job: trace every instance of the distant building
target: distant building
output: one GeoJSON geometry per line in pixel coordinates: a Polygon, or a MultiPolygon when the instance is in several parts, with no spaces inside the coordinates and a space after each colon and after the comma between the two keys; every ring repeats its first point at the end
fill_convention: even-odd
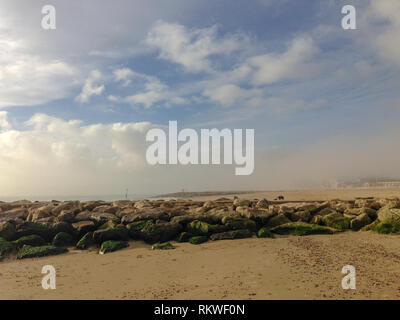
{"type": "Polygon", "coordinates": [[[372,187],[400,187],[400,179],[394,178],[361,178],[361,179],[354,181],[337,181],[337,188],[351,188],[372,187]]]}

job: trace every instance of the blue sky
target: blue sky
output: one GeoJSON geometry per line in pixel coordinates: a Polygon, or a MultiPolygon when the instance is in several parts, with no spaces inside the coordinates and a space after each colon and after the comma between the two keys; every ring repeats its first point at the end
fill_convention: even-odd
{"type": "Polygon", "coordinates": [[[54,0],[58,29],[49,31],[41,28],[41,8],[47,1],[3,1],[0,5],[0,139],[0,167],[5,173],[0,184],[0,193],[6,196],[48,194],[110,194],[128,187],[138,193],[212,189],[268,189],[317,187],[328,181],[374,175],[400,176],[398,145],[400,43],[398,39],[400,28],[400,4],[397,0],[367,1],[312,1],[308,0],[198,1],[90,1],[71,3],[54,0]],[[178,120],[179,128],[254,128],[256,132],[256,172],[250,177],[234,177],[232,167],[150,167],[144,163],[145,133],[151,127],[168,124],[169,120],[178,120]],[[348,4],[354,5],[357,12],[357,30],[343,30],[341,8],[348,4]]]}

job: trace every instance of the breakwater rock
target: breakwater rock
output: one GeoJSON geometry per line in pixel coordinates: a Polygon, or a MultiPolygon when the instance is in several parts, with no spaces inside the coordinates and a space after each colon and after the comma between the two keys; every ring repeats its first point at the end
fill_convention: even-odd
{"type": "Polygon", "coordinates": [[[228,239],[238,239],[256,236],[260,238],[273,238],[277,235],[292,235],[331,234],[345,230],[360,231],[373,231],[386,234],[400,234],[400,200],[371,198],[348,201],[336,200],[312,202],[272,202],[265,199],[235,199],[220,198],[212,201],[180,200],[148,200],[132,201],[124,200],[111,202],[99,201],[90,201],[86,202],[72,201],[31,202],[26,200],[13,202],[0,202],[0,260],[14,252],[19,259],[65,253],[68,247],[74,247],[81,250],[85,250],[91,247],[97,247],[102,254],[126,248],[129,240],[141,240],[153,245],[157,249],[175,249],[168,241],[188,242],[198,245],[208,241],[216,241],[228,239]]]}

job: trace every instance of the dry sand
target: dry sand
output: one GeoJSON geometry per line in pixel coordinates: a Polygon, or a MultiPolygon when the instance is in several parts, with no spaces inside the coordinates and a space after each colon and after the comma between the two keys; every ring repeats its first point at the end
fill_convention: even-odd
{"type": "Polygon", "coordinates": [[[131,242],[129,248],[101,256],[95,251],[79,251],[71,249],[69,253],[63,255],[43,258],[4,261],[0,265],[0,299],[400,299],[400,237],[380,235],[369,232],[346,232],[341,234],[300,237],[291,236],[272,239],[250,239],[210,242],[197,246],[186,243],[174,243],[177,249],[165,251],[151,251],[150,246],[140,242],[131,242]],[[41,288],[42,267],[48,264],[53,265],[57,272],[57,290],[45,290],[41,288]],[[343,290],[341,286],[341,268],[348,264],[356,266],[356,290],[343,290]]]}

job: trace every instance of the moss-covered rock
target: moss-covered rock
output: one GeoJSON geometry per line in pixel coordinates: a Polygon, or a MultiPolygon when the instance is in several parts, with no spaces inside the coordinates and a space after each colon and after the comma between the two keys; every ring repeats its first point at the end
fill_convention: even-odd
{"type": "Polygon", "coordinates": [[[16,232],[14,224],[13,224],[9,222],[0,222],[0,237],[5,239],[6,240],[13,240],[15,237],[15,232],[16,232]]]}
{"type": "Polygon", "coordinates": [[[155,244],[152,246],[152,250],[166,250],[175,249],[175,248],[170,242],[166,242],[164,243],[159,243],[155,244]]]}
{"type": "Polygon", "coordinates": [[[13,242],[17,248],[21,248],[25,245],[36,246],[42,246],[46,245],[46,241],[40,236],[36,235],[28,235],[30,236],[25,236],[18,239],[14,241],[13,242]]]}
{"type": "Polygon", "coordinates": [[[108,240],[120,240],[125,241],[129,239],[129,232],[127,228],[123,225],[121,224],[114,227],[113,227],[102,229],[97,230],[93,232],[93,239],[95,243],[99,244],[104,242],[108,240]]]}
{"type": "Polygon", "coordinates": [[[76,235],[75,230],[71,224],[70,223],[62,222],[57,222],[52,225],[52,229],[53,233],[54,236],[61,232],[67,233],[71,235],[76,235]]]}
{"type": "Polygon", "coordinates": [[[59,232],[61,233],[57,233],[54,238],[52,244],[55,246],[60,247],[64,247],[69,246],[74,244],[74,237],[71,235],[65,232],[59,232]]]}
{"type": "Polygon", "coordinates": [[[363,227],[370,224],[372,221],[368,214],[366,213],[362,213],[355,218],[350,221],[350,226],[352,230],[357,231],[361,229],[363,227]]]}
{"type": "Polygon", "coordinates": [[[19,251],[17,257],[19,259],[48,256],[52,255],[56,255],[64,253],[69,251],[65,248],[61,247],[56,247],[52,245],[43,246],[39,246],[35,247],[35,246],[24,245],[19,251]]]}
{"type": "Polygon", "coordinates": [[[194,235],[188,232],[183,232],[178,235],[177,240],[179,242],[188,242],[190,238],[194,236],[194,235]]]}
{"type": "Polygon", "coordinates": [[[396,221],[382,222],[377,223],[373,230],[374,231],[381,234],[400,234],[400,220],[396,221]]]}
{"type": "Polygon", "coordinates": [[[80,238],[89,232],[94,231],[96,228],[96,226],[94,222],[93,221],[85,220],[84,221],[80,221],[72,224],[71,226],[73,227],[74,231],[78,238],[80,238]]]}
{"type": "Polygon", "coordinates": [[[182,226],[178,223],[170,222],[168,223],[159,223],[151,225],[145,226],[141,231],[141,236],[143,240],[151,244],[159,242],[162,243],[176,238],[176,237],[182,230],[182,226]]]}
{"type": "Polygon", "coordinates": [[[93,232],[88,232],[77,242],[76,247],[77,249],[84,250],[88,249],[90,246],[95,244],[94,240],[93,239],[93,232]]]}
{"type": "Polygon", "coordinates": [[[225,225],[228,230],[240,230],[247,229],[251,231],[255,231],[257,228],[256,222],[253,221],[249,219],[238,218],[224,217],[222,220],[223,224],[225,225]]]}
{"type": "Polygon", "coordinates": [[[193,236],[195,237],[191,237],[189,240],[190,243],[193,244],[197,245],[208,241],[210,239],[206,236],[193,236]]]}
{"type": "Polygon", "coordinates": [[[214,234],[210,236],[210,239],[214,241],[217,240],[223,240],[238,239],[249,238],[253,236],[253,234],[251,231],[244,229],[246,230],[236,230],[219,233],[214,234]]]}
{"type": "Polygon", "coordinates": [[[131,223],[126,226],[129,232],[130,237],[133,239],[137,240],[142,239],[142,229],[149,226],[154,225],[153,221],[151,220],[148,220],[144,221],[139,221],[131,223]]]}
{"type": "Polygon", "coordinates": [[[313,224],[311,224],[300,222],[291,222],[293,223],[289,223],[272,228],[270,232],[283,235],[293,235],[302,236],[316,234],[333,234],[335,230],[331,228],[326,227],[313,224]]]}
{"type": "Polygon", "coordinates": [[[98,253],[103,254],[116,251],[125,248],[129,246],[129,245],[127,241],[111,240],[110,240],[103,242],[101,245],[100,252],[98,253]]]}
{"type": "Polygon", "coordinates": [[[257,237],[260,238],[273,238],[275,237],[273,233],[271,232],[269,228],[265,227],[261,228],[257,233],[257,237]]]}
{"type": "Polygon", "coordinates": [[[50,225],[31,222],[26,222],[18,226],[18,227],[15,235],[16,239],[20,238],[24,236],[33,235],[38,235],[45,239],[46,241],[50,242],[52,239],[54,235],[54,231],[52,227],[50,225]]]}
{"type": "Polygon", "coordinates": [[[8,241],[3,238],[0,238],[0,261],[8,254],[12,252],[14,248],[14,244],[8,241]]]}
{"type": "Polygon", "coordinates": [[[210,224],[206,222],[196,220],[191,222],[187,225],[187,231],[195,235],[204,235],[204,236],[222,232],[228,230],[228,228],[224,225],[216,225],[210,224]]]}
{"type": "Polygon", "coordinates": [[[341,230],[345,230],[350,228],[350,219],[345,217],[340,213],[339,212],[335,212],[333,213],[332,213],[322,217],[323,223],[327,226],[336,229],[341,230]]]}

